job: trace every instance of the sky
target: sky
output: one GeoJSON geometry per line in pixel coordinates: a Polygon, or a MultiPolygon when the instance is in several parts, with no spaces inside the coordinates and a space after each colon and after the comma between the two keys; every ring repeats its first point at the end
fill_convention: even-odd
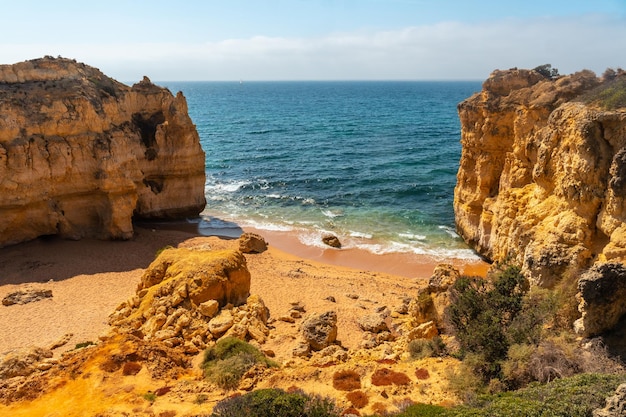
{"type": "Polygon", "coordinates": [[[600,76],[606,68],[626,68],[626,0],[251,0],[108,0],[104,1],[46,0],[3,1],[0,17],[0,64],[10,64],[47,55],[72,58],[98,68],[111,77],[124,82],[136,82],[146,75],[154,81],[305,80],[485,80],[494,69],[530,68],[549,63],[563,75],[589,68],[600,76]]]}

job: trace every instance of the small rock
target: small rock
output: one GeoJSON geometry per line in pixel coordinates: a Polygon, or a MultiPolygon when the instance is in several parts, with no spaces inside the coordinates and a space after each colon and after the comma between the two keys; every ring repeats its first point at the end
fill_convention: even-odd
{"type": "Polygon", "coordinates": [[[358,320],[358,324],[361,329],[368,332],[375,333],[379,333],[385,331],[389,331],[387,324],[385,320],[385,316],[378,314],[373,314],[369,315],[361,316],[358,320]]]}
{"type": "Polygon", "coordinates": [[[11,378],[18,376],[27,376],[37,370],[39,363],[48,358],[52,358],[53,354],[51,350],[40,348],[30,348],[12,351],[0,357],[0,380],[11,378]]]}
{"type": "Polygon", "coordinates": [[[42,300],[46,298],[52,298],[52,290],[32,289],[28,289],[23,291],[19,290],[9,294],[3,298],[2,303],[3,305],[8,306],[18,304],[25,304],[42,300]]]}
{"type": "Polygon", "coordinates": [[[253,233],[243,233],[239,239],[239,251],[243,253],[261,253],[267,250],[267,243],[263,237],[257,234],[253,233]]]}
{"type": "Polygon", "coordinates": [[[208,300],[208,301],[201,303],[198,307],[198,311],[203,315],[211,318],[215,316],[219,309],[219,302],[215,300],[208,300]]]}
{"type": "Polygon", "coordinates": [[[331,296],[329,296],[325,298],[325,300],[335,303],[336,301],[335,297],[331,296]]]}
{"type": "Polygon", "coordinates": [[[63,346],[68,343],[71,338],[73,337],[73,333],[67,333],[49,347],[50,350],[53,350],[62,346],[63,346]]]}
{"type": "Polygon", "coordinates": [[[286,315],[285,316],[281,316],[277,318],[279,319],[277,320],[289,323],[295,323],[295,319],[293,317],[286,315]]]}
{"type": "Polygon", "coordinates": [[[234,319],[230,310],[222,310],[217,316],[210,320],[208,326],[210,331],[214,336],[218,336],[224,333],[232,327],[234,323],[234,319]]]}
{"type": "Polygon", "coordinates": [[[408,339],[412,340],[420,338],[425,339],[431,339],[437,335],[438,335],[438,330],[436,325],[434,321],[428,321],[430,322],[423,323],[416,327],[410,330],[407,335],[408,339]]]}
{"type": "Polygon", "coordinates": [[[350,293],[345,295],[348,298],[353,299],[355,300],[359,298],[359,295],[352,293],[350,293]]]}
{"type": "Polygon", "coordinates": [[[334,248],[340,248],[343,246],[342,245],[338,238],[334,235],[330,234],[327,234],[322,237],[322,242],[327,245],[334,248]]]}
{"type": "Polygon", "coordinates": [[[292,355],[295,357],[308,357],[310,354],[310,345],[307,343],[299,343],[292,351],[292,355]]]}
{"type": "Polygon", "coordinates": [[[336,341],[337,333],[337,313],[334,311],[329,311],[319,315],[313,315],[304,320],[301,328],[304,339],[310,346],[312,350],[318,351],[330,345],[336,341]]]}

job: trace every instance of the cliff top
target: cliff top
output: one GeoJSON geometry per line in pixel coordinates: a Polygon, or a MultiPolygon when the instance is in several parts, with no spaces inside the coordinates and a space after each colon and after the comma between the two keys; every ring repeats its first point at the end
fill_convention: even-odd
{"type": "Polygon", "coordinates": [[[559,75],[555,70],[552,74],[542,71],[542,66],[535,69],[522,69],[514,68],[506,70],[494,70],[483,84],[483,91],[489,95],[489,100],[503,99],[503,104],[512,104],[524,102],[537,106],[552,106],[556,107],[568,101],[580,101],[592,106],[596,106],[606,109],[614,109],[626,106],[626,71],[619,69],[607,69],[601,77],[589,70],[584,70],[568,75],[559,75]]]}

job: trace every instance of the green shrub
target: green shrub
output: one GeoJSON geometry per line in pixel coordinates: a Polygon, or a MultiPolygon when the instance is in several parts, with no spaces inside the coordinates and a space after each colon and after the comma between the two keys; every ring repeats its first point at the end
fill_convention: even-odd
{"type": "Polygon", "coordinates": [[[279,389],[263,389],[248,393],[244,395],[223,400],[218,403],[213,410],[211,417],[330,417],[338,417],[339,413],[331,400],[307,395],[302,392],[288,393],[279,389]]]}
{"type": "Polygon", "coordinates": [[[626,380],[626,375],[580,374],[573,377],[554,380],[547,384],[535,383],[526,388],[516,391],[491,395],[480,396],[472,406],[460,406],[449,410],[445,415],[458,417],[473,416],[507,417],[514,416],[551,417],[582,417],[591,416],[592,410],[604,407],[606,397],[612,394],[617,386],[626,380]]]}
{"type": "MultiPolygon", "coordinates": [[[[505,360],[511,341],[509,330],[523,308],[523,298],[528,289],[528,283],[517,266],[507,266],[500,269],[491,283],[480,277],[470,277],[462,276],[454,283],[451,293],[451,302],[446,311],[446,316],[461,347],[461,357],[468,352],[479,353],[483,357],[485,362],[479,371],[486,382],[500,374],[500,361],[505,360]]],[[[517,334],[516,338],[524,337],[517,334]]],[[[521,331],[523,326],[518,326],[521,331]]]]}
{"type": "Polygon", "coordinates": [[[397,417],[426,417],[445,416],[447,412],[446,408],[441,406],[426,404],[415,404],[407,407],[404,411],[397,415],[397,417]]]}
{"type": "Polygon", "coordinates": [[[249,369],[258,364],[269,367],[277,366],[277,364],[265,357],[258,349],[242,340],[232,337],[228,337],[220,340],[212,347],[206,350],[204,355],[204,359],[201,366],[204,370],[205,377],[210,381],[225,389],[233,389],[237,387],[242,377],[249,369]]]}

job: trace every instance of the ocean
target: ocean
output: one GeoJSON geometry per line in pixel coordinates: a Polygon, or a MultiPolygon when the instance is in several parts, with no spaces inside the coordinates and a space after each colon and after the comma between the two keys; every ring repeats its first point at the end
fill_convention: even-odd
{"type": "Polygon", "coordinates": [[[187,99],[190,117],[196,125],[206,157],[206,208],[197,222],[200,232],[230,236],[247,227],[261,230],[290,232],[307,246],[322,246],[321,236],[326,233],[337,235],[345,248],[360,248],[376,254],[395,253],[413,253],[439,259],[477,259],[455,232],[453,208],[453,192],[460,155],[460,126],[456,105],[482,88],[480,82],[338,82],[160,82],[174,93],[181,90],[187,99]]]}

